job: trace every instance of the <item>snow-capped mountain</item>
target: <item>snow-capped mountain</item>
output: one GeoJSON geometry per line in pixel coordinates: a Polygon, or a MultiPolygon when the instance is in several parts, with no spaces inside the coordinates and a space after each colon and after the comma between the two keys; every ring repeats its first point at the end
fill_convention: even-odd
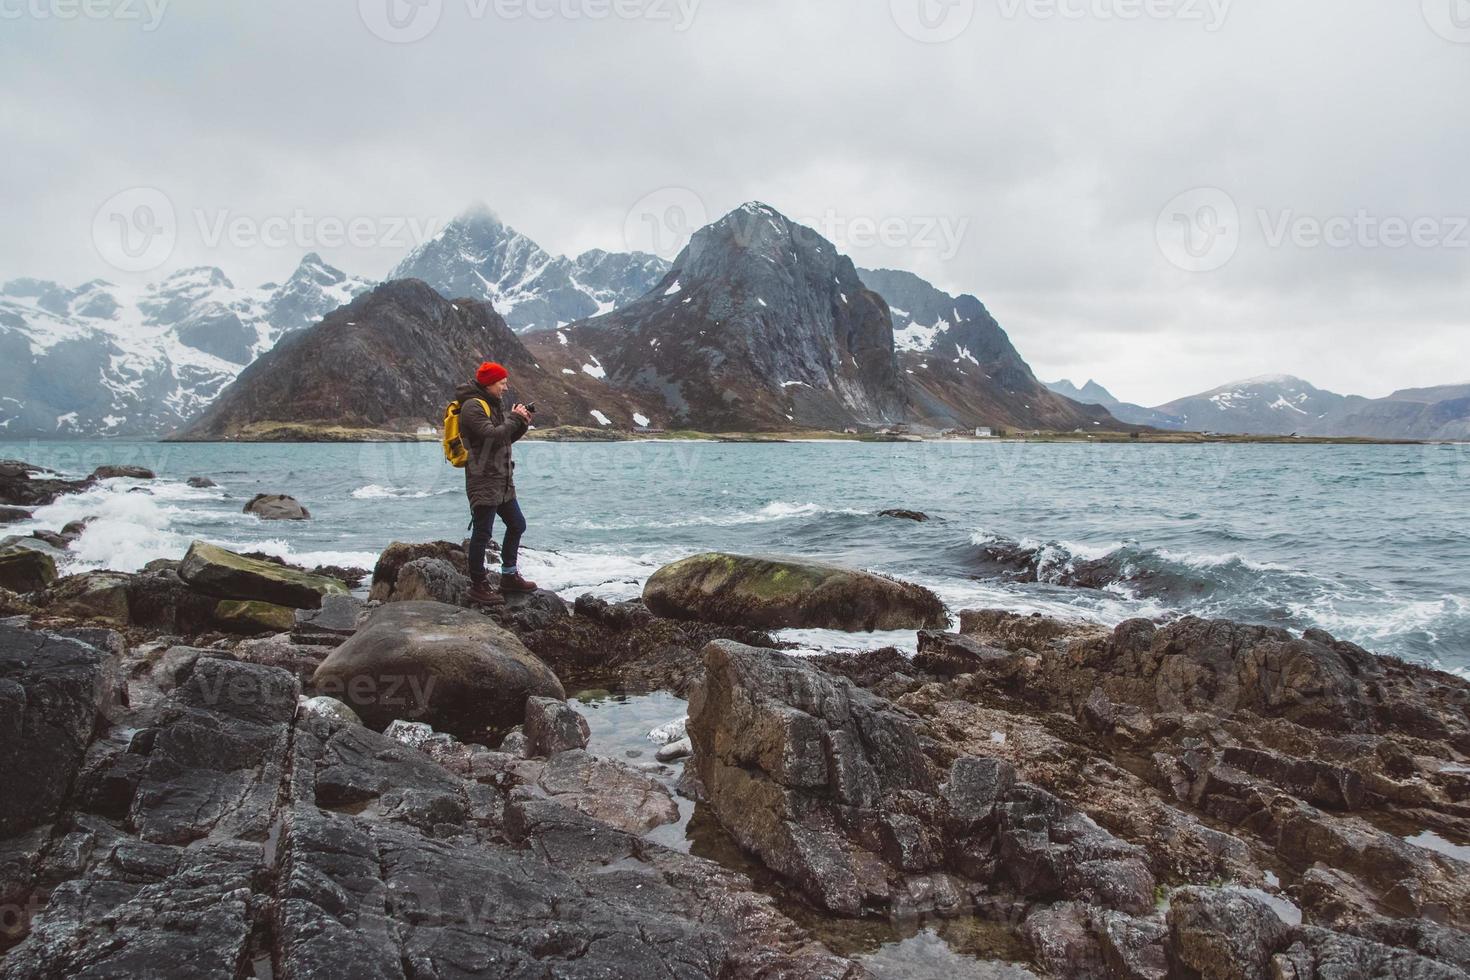
{"type": "Polygon", "coordinates": [[[527,333],[525,343],[543,366],[606,377],[614,385],[664,402],[681,425],[718,431],[805,426],[832,428],[854,424],[877,425],[902,420],[903,394],[886,303],[862,284],[851,261],[813,231],[796,225],[766,205],[752,202],[695,232],[666,275],[644,296],[618,310],[565,328],[527,333]]]}
{"type": "Polygon", "coordinates": [[[646,293],[669,270],[667,261],[646,253],[619,253],[593,249],[573,259],[549,254],[533,241],[504,223],[484,205],[475,205],[458,216],[435,237],[414,249],[389,275],[390,280],[416,278],[427,282],[446,298],[473,298],[491,303],[514,331],[523,332],[538,328],[554,328],[618,308],[646,293]]]}
{"type": "Polygon", "coordinates": [[[123,286],[97,279],[72,289],[47,281],[17,278],[0,287],[0,408],[0,433],[13,437],[96,435],[152,436],[170,431],[203,408],[246,366],[285,334],[306,327],[371,285],[332,268],[313,253],[306,256],[286,283],[237,288],[219,268],[187,268],[147,286],[123,286]]]}
{"type": "Polygon", "coordinates": [[[1344,406],[1347,396],[1319,389],[1299,378],[1288,375],[1265,375],[1229,384],[1159,406],[1157,410],[1180,418],[1184,429],[1234,434],[1305,434],[1319,430],[1327,419],[1344,406]]]}
{"type": "Polygon", "coordinates": [[[1103,406],[1116,418],[1126,423],[1170,429],[1181,429],[1185,427],[1183,419],[1160,410],[1120,401],[1095,380],[1089,379],[1080,389],[1067,378],[1054,382],[1045,382],[1046,387],[1056,393],[1084,404],[1097,404],[1103,406]]]}
{"type": "Polygon", "coordinates": [[[950,295],[913,273],[896,270],[859,269],[864,285],[881,295],[890,307],[895,348],[909,389],[911,419],[940,429],[980,425],[1061,430],[1119,427],[1110,413],[1062,398],[1041,384],[1002,328],[980,300],[971,294],[950,295]]]}
{"type": "Polygon", "coordinates": [[[664,422],[656,402],[645,402],[580,372],[570,375],[545,370],[489,304],[464,298],[451,302],[420,280],[385,282],[267,352],[176,438],[198,440],[252,438],[259,432],[319,423],[411,433],[440,421],[448,394],[469,378],[481,358],[492,355],[511,371],[511,398],[538,405],[538,426],[610,424],[609,415],[628,428],[638,420],[664,422]]]}
{"type": "Polygon", "coordinates": [[[675,425],[719,431],[762,429],[877,427],[903,423],[926,429],[988,426],[1068,429],[1093,425],[1119,427],[1105,410],[1075,404],[1044,389],[977,298],[948,296],[912,273],[862,272],[829,241],[760,202],[750,202],[696,232],[663,278],[643,296],[616,311],[556,329],[529,331],[524,342],[543,368],[569,376],[586,374],[663,406],[675,425]]]}

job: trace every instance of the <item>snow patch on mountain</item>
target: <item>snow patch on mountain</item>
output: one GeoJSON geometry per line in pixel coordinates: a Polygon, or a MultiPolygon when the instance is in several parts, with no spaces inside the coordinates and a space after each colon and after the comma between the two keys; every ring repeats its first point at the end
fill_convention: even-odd
{"type": "Polygon", "coordinates": [[[308,326],[370,286],[365,280],[349,277],[311,253],[285,283],[248,288],[237,287],[215,267],[187,268],[149,285],[120,285],[97,279],[72,289],[50,281],[16,278],[0,288],[0,387],[12,393],[0,406],[0,428],[12,435],[103,435],[156,436],[170,431],[209,404],[241,370],[285,335],[308,326]]]}
{"type": "Polygon", "coordinates": [[[389,275],[390,279],[419,278],[447,298],[470,297],[491,303],[512,329],[521,334],[537,327],[554,328],[611,311],[645,294],[665,276],[669,264],[659,257],[643,253],[621,253],[592,249],[574,258],[551,255],[531,239],[502,222],[487,206],[474,205],[445,226],[437,236],[414,249],[389,275]]]}

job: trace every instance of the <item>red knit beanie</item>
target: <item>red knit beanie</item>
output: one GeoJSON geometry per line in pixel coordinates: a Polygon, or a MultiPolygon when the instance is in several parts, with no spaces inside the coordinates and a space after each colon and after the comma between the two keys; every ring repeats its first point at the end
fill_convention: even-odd
{"type": "Polygon", "coordinates": [[[508,377],[508,370],[498,363],[492,362],[485,362],[479,368],[476,374],[476,380],[480,385],[488,387],[508,377]]]}

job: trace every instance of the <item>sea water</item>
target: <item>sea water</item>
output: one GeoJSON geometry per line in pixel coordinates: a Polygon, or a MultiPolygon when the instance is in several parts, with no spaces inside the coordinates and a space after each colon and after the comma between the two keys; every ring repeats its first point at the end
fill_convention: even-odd
{"type": "MultiPolygon", "coordinates": [[[[1220,616],[1300,630],[1317,627],[1375,650],[1465,672],[1470,666],[1470,446],[1058,444],[1003,442],[737,444],[704,442],[523,443],[516,446],[516,485],[528,523],[522,572],[569,598],[588,591],[611,599],[633,597],[660,564],[704,550],[777,553],[836,561],[903,577],[935,589],[952,609],[998,607],[1113,624],[1130,617],[1220,616]],[[895,506],[927,513],[923,524],[877,514],[895,506]]],[[[462,539],[469,519],[462,474],[444,463],[437,444],[290,445],[115,442],[0,442],[0,454],[82,476],[103,463],[137,463],[158,472],[160,481],[114,480],[36,511],[35,519],[2,529],[8,534],[59,528],[72,519],[96,517],[74,547],[68,568],[137,569],[154,557],[180,558],[193,538],[313,564],[370,566],[391,540],[462,539]],[[241,509],[258,492],[291,494],[311,509],[310,522],[262,522],[241,509]],[[195,474],[216,480],[218,488],[193,490],[182,481],[195,474]]],[[[809,649],[915,644],[912,631],[868,635],[792,630],[783,636],[809,649]]]]}

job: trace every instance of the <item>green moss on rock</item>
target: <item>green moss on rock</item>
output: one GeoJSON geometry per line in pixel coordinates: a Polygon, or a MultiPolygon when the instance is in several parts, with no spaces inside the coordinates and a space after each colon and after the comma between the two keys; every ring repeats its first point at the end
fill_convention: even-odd
{"type": "Polygon", "coordinates": [[[320,608],[323,596],[348,593],[347,586],[337,580],[246,557],[200,541],[194,541],[179,568],[179,576],[196,591],[224,599],[254,600],[296,608],[320,608]]]}
{"type": "Polygon", "coordinates": [[[245,634],[272,633],[289,631],[295,626],[295,612],[293,608],[260,601],[222,600],[214,608],[214,619],[217,626],[228,632],[245,634]]]}
{"type": "Polygon", "coordinates": [[[705,553],[664,566],[649,579],[644,591],[644,603],[658,616],[758,628],[828,628],[852,631],[887,629],[943,628],[949,620],[943,604],[934,593],[917,585],[830,564],[792,559],[705,553]]]}
{"type": "Polygon", "coordinates": [[[28,593],[49,587],[57,578],[56,566],[51,556],[37,550],[16,546],[0,550],[0,586],[17,593],[28,593]]]}

